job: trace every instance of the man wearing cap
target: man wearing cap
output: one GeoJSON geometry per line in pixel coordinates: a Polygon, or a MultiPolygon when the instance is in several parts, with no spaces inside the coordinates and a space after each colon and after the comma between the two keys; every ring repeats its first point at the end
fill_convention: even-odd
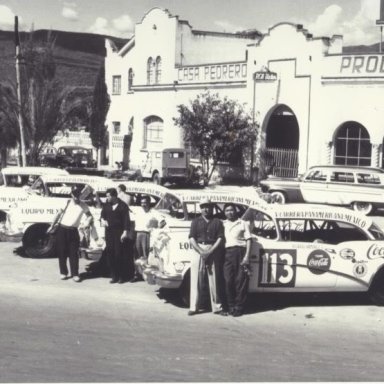
{"type": "Polygon", "coordinates": [[[76,282],[80,282],[81,280],[79,276],[79,256],[78,252],[80,244],[80,240],[78,228],[84,213],[87,217],[87,225],[90,226],[93,219],[89,207],[82,200],[86,198],[92,190],[83,191],[79,188],[74,187],[71,192],[71,198],[67,203],[66,207],[57,215],[47,232],[49,233],[52,228],[56,225],[58,225],[56,237],[56,247],[58,255],[60,272],[60,276],[62,280],[66,280],[68,275],[67,258],[69,259],[70,270],[72,278],[76,282]]]}
{"type": "Polygon", "coordinates": [[[190,309],[187,315],[193,315],[199,313],[201,303],[202,285],[205,274],[208,273],[208,279],[212,310],[216,314],[225,314],[222,309],[221,302],[216,284],[219,260],[222,255],[222,248],[224,241],[224,228],[221,220],[213,217],[213,209],[212,202],[206,198],[200,201],[201,216],[192,220],[189,237],[191,246],[196,252],[192,257],[191,261],[190,276],[190,309]]]}

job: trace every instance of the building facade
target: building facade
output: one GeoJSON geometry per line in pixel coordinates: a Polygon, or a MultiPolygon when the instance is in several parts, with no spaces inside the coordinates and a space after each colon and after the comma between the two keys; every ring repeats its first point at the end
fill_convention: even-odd
{"type": "Polygon", "coordinates": [[[107,121],[109,132],[109,165],[122,161],[132,168],[141,168],[148,158],[149,152],[171,147],[183,147],[183,133],[174,123],[178,105],[187,104],[207,89],[245,104],[261,129],[255,149],[264,148],[272,158],[275,171],[291,176],[304,172],[309,166],[319,164],[347,164],[383,166],[384,110],[381,100],[384,95],[384,56],[380,54],[342,54],[342,36],[316,38],[301,26],[288,23],[276,24],[263,35],[256,30],[233,34],[193,30],[188,22],[171,15],[167,10],[153,8],[136,25],[134,37],[118,51],[110,41],[106,41],[106,81],[111,100],[107,121]]]}

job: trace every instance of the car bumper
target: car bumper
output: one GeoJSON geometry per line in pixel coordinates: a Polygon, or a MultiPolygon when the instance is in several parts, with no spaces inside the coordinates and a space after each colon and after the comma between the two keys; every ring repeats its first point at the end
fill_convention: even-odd
{"type": "Polygon", "coordinates": [[[181,286],[183,279],[182,275],[172,275],[166,274],[156,269],[151,269],[147,268],[149,269],[144,270],[144,277],[147,282],[152,285],[156,285],[163,288],[172,289],[177,289],[181,286]]]}
{"type": "Polygon", "coordinates": [[[23,234],[22,232],[12,232],[4,228],[0,228],[0,241],[3,242],[19,242],[22,240],[23,234]]]}

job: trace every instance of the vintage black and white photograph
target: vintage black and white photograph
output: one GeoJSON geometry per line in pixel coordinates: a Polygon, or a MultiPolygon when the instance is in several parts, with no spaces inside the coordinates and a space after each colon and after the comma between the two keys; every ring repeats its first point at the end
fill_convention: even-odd
{"type": "Polygon", "coordinates": [[[384,0],[0,0],[0,383],[275,382],[384,382],[384,55],[383,50],[384,0]]]}

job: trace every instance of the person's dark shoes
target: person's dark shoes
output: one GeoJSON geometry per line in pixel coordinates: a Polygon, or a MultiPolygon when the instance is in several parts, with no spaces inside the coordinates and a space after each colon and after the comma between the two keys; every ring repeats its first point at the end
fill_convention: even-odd
{"type": "Polygon", "coordinates": [[[243,312],[240,310],[236,309],[236,311],[235,309],[232,315],[234,317],[239,317],[243,315],[243,312]]]}
{"type": "Polygon", "coordinates": [[[118,282],[118,280],[116,279],[111,279],[110,282],[110,284],[114,284],[118,282]]]}
{"type": "Polygon", "coordinates": [[[228,313],[228,315],[233,316],[233,314],[235,311],[235,309],[233,308],[229,308],[228,313]]]}
{"type": "Polygon", "coordinates": [[[225,310],[222,310],[214,312],[215,315],[228,316],[228,312],[224,311],[225,310]]]}
{"type": "Polygon", "coordinates": [[[138,276],[134,276],[130,281],[130,283],[134,283],[143,280],[138,276]]]}
{"type": "Polygon", "coordinates": [[[190,310],[188,312],[188,316],[192,316],[197,314],[200,312],[196,311],[190,310]]]}
{"type": "Polygon", "coordinates": [[[118,284],[122,284],[125,283],[125,280],[121,278],[121,279],[118,280],[118,284]]]}

